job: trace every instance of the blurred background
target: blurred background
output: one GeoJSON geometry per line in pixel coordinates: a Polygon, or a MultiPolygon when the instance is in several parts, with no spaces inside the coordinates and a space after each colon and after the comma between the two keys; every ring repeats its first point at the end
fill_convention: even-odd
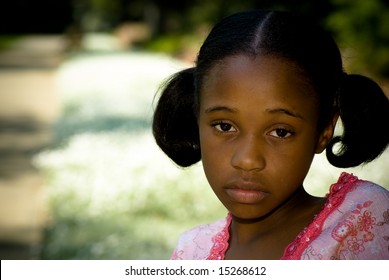
{"type": "MultiPolygon", "coordinates": [[[[158,149],[152,137],[150,128],[155,96],[162,82],[175,72],[193,65],[198,49],[213,24],[225,16],[241,10],[259,8],[272,8],[297,11],[314,17],[331,31],[341,48],[347,71],[364,74],[377,80],[388,95],[389,64],[389,1],[385,0],[270,0],[216,0],[212,1],[146,0],[5,0],[0,6],[0,259],[168,259],[181,232],[191,227],[225,217],[226,212],[208,186],[200,164],[187,169],[179,169],[158,149]]],[[[320,154],[315,160],[305,183],[308,191],[315,195],[324,195],[342,170],[331,167],[320,154]]],[[[364,167],[347,170],[389,188],[389,179],[386,174],[389,164],[389,153],[387,150],[379,159],[364,167]]],[[[379,137],[379,132],[372,131],[372,137],[379,137]]]]}

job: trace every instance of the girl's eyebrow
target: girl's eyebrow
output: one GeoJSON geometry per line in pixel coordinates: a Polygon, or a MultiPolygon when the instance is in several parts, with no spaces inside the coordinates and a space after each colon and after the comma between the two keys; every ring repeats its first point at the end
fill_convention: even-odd
{"type": "MultiPolygon", "coordinates": [[[[272,114],[283,114],[296,118],[303,120],[304,120],[303,116],[302,116],[296,112],[294,112],[288,109],[284,108],[276,108],[272,109],[266,109],[266,112],[272,114]]],[[[205,111],[206,114],[220,111],[230,112],[228,113],[234,113],[238,112],[238,109],[225,106],[214,106],[207,108],[205,111]]]]}
{"type": "Polygon", "coordinates": [[[224,106],[214,106],[207,108],[205,111],[205,113],[211,113],[219,111],[224,111],[232,113],[236,113],[238,110],[236,108],[232,108],[224,106]]]}
{"type": "Polygon", "coordinates": [[[302,120],[304,120],[304,118],[299,114],[290,110],[283,108],[275,108],[273,109],[267,109],[266,112],[273,114],[285,114],[292,117],[298,118],[302,120]]]}

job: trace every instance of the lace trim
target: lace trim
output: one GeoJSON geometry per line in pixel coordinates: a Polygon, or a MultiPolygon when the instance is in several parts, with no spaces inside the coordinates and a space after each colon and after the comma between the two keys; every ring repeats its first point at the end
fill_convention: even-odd
{"type": "Polygon", "coordinates": [[[230,234],[229,232],[232,219],[232,216],[229,212],[228,215],[226,219],[226,224],[223,229],[223,230],[218,233],[213,237],[212,238],[213,245],[207,258],[207,260],[224,260],[225,256],[225,253],[229,246],[229,242],[230,234]]]}
{"type": "Polygon", "coordinates": [[[312,241],[316,239],[320,234],[322,230],[323,225],[328,216],[343,202],[347,193],[355,189],[356,184],[354,183],[358,181],[358,178],[356,176],[343,172],[340,176],[337,183],[331,185],[330,189],[329,194],[326,195],[326,201],[323,207],[322,211],[320,211],[318,215],[315,216],[310,224],[302,231],[299,234],[292,243],[291,243],[285,248],[284,253],[281,259],[293,259],[291,260],[301,259],[302,254],[312,241]]]}

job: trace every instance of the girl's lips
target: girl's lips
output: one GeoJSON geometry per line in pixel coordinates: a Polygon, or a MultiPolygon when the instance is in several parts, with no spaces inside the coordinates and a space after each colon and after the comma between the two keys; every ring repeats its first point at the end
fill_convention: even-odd
{"type": "Polygon", "coordinates": [[[228,196],[234,201],[239,203],[248,204],[254,204],[259,202],[265,198],[268,194],[268,193],[261,191],[257,189],[243,188],[226,188],[225,190],[228,196]]]}

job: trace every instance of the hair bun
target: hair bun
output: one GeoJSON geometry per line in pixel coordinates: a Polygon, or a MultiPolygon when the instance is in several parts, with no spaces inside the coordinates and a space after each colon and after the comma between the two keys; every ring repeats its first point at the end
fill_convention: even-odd
{"type": "Polygon", "coordinates": [[[344,130],[341,136],[334,137],[327,148],[326,154],[329,161],[333,166],[344,168],[357,166],[363,163],[367,163],[375,159],[384,151],[388,144],[389,140],[389,101],[380,86],[371,79],[361,75],[349,75],[345,74],[340,88],[337,103],[344,130]],[[333,151],[334,146],[339,143],[340,148],[336,155],[333,151]]]}
{"type": "Polygon", "coordinates": [[[157,105],[154,115],[152,127],[154,136],[159,147],[177,164],[183,167],[189,166],[199,161],[201,157],[199,139],[199,132],[195,110],[195,97],[194,78],[195,68],[188,68],[174,75],[166,84],[157,105]]]}

